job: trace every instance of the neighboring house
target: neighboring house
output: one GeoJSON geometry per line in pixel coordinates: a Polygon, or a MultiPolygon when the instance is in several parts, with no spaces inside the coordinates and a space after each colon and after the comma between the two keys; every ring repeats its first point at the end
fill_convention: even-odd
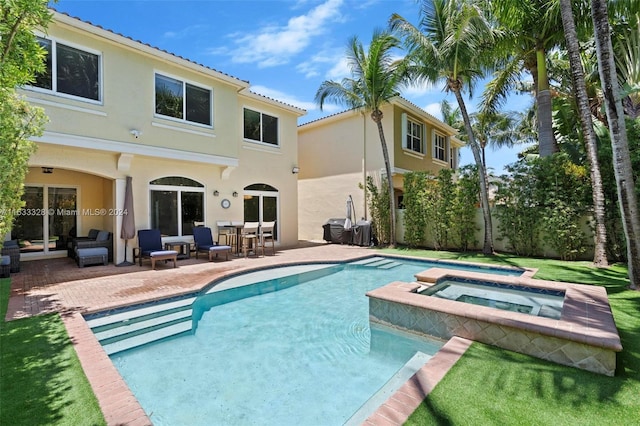
{"type": "MultiPolygon", "coordinates": [[[[78,236],[86,235],[91,228],[108,230],[114,233],[115,263],[124,259],[124,241],[120,237],[126,176],[132,177],[136,229],[159,228],[166,241],[192,240],[192,226],[201,221],[216,232],[216,220],[252,221],[277,220],[276,242],[282,245],[297,244],[297,175],[291,172],[297,164],[297,120],[306,111],[251,92],[247,82],[61,13],[55,12],[47,34],[38,34],[41,44],[49,53],[46,73],[37,77],[37,83],[19,90],[29,102],[44,108],[50,120],[42,137],[33,138],[39,149],[30,159],[30,168],[25,184],[26,208],[13,226],[12,237],[20,239],[23,259],[66,255],[65,240],[74,227],[78,236]]],[[[128,245],[128,261],[137,242],[135,237],[128,245]]]]}
{"type": "MultiPolygon", "coordinates": [[[[386,174],[378,129],[369,114],[350,110],[298,126],[299,175],[298,184],[299,192],[298,219],[300,240],[322,240],[322,225],[330,218],[344,218],[346,214],[346,201],[349,194],[353,197],[356,216],[353,221],[368,217],[364,191],[361,187],[365,182],[366,176],[373,176],[377,183],[386,174]]],[[[402,208],[403,174],[409,171],[429,171],[435,174],[442,168],[457,168],[459,149],[465,144],[455,137],[458,131],[438,120],[422,109],[401,97],[396,97],[383,107],[383,127],[390,159],[396,206],[402,208]]]]}

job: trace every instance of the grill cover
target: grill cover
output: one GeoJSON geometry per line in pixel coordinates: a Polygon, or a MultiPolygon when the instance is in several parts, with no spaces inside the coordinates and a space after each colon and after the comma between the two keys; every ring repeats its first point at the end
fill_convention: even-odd
{"type": "Polygon", "coordinates": [[[344,225],[347,218],[333,218],[328,220],[323,226],[323,239],[328,242],[341,244],[346,243],[350,243],[352,230],[345,230],[344,225]]]}
{"type": "Polygon", "coordinates": [[[364,220],[360,220],[353,226],[351,240],[352,244],[360,246],[368,247],[372,245],[372,237],[371,222],[364,220]]]}

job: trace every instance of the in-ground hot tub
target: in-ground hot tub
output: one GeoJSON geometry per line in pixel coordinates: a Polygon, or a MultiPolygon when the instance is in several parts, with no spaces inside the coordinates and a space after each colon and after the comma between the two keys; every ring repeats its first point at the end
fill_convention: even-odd
{"type": "Polygon", "coordinates": [[[560,319],[565,293],[561,290],[533,287],[466,278],[454,277],[439,278],[435,284],[418,289],[419,294],[499,309],[555,319],[560,319]]]}
{"type": "Polygon", "coordinates": [[[417,283],[394,282],[366,293],[369,298],[370,321],[384,324],[445,339],[457,336],[493,345],[558,363],[612,376],[616,366],[616,352],[623,350],[612,315],[605,289],[601,287],[531,279],[527,276],[513,277],[432,268],[416,275],[417,283]],[[558,318],[531,315],[515,310],[497,309],[493,307],[425,295],[430,287],[450,280],[486,283],[490,286],[508,286],[516,290],[525,288],[564,294],[558,318]]]}

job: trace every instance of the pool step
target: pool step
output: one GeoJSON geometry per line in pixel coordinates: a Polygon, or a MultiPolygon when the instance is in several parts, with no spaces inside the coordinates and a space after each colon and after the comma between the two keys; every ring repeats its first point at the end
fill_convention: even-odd
{"type": "Polygon", "coordinates": [[[408,380],[428,362],[433,356],[419,351],[402,367],[375,393],[345,422],[343,426],[354,426],[364,424],[368,417],[372,414],[408,380]]]}
{"type": "Polygon", "coordinates": [[[192,328],[192,321],[183,322],[164,327],[138,335],[137,335],[107,344],[103,344],[104,351],[109,355],[110,355],[130,349],[149,343],[161,340],[170,337],[187,332],[191,332],[192,328]]]}
{"type": "Polygon", "coordinates": [[[358,260],[354,262],[351,262],[351,265],[358,265],[365,266],[369,268],[388,269],[394,268],[401,265],[401,263],[394,261],[396,260],[388,259],[385,257],[373,257],[366,259],[358,260]]]}
{"type": "Polygon", "coordinates": [[[148,305],[137,309],[121,311],[114,314],[95,317],[90,317],[86,321],[105,350],[109,355],[179,334],[192,331],[192,307],[195,297],[148,305]]]}
{"type": "Polygon", "coordinates": [[[401,265],[401,263],[394,261],[394,260],[382,257],[374,257],[370,258],[364,259],[358,261],[350,262],[350,264],[355,265],[359,265],[367,267],[374,267],[380,269],[391,269],[401,265]]]}

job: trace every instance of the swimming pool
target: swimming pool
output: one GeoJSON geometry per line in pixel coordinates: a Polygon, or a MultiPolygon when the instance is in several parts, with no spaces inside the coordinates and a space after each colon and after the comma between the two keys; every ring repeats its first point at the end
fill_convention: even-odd
{"type": "Polygon", "coordinates": [[[343,425],[373,395],[386,384],[418,354],[423,354],[422,364],[442,346],[441,340],[429,340],[383,327],[370,327],[366,292],[396,280],[413,280],[414,274],[430,267],[431,263],[375,258],[349,264],[312,265],[273,269],[235,277],[216,283],[202,293],[193,304],[193,331],[174,338],[111,355],[113,362],[155,425],[172,424],[207,425],[258,424],[265,425],[310,424],[343,425]]]}

